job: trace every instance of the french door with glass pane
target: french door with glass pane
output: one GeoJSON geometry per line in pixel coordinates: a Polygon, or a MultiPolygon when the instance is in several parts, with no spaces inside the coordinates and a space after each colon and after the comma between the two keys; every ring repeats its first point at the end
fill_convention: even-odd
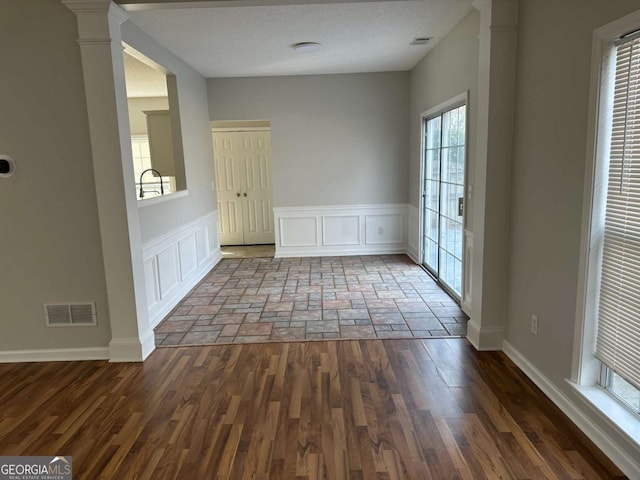
{"type": "Polygon", "coordinates": [[[466,105],[460,105],[424,119],[424,150],[423,231],[422,254],[423,264],[453,296],[460,300],[462,293],[462,270],[464,226],[463,213],[464,200],[466,121],[466,105]]]}

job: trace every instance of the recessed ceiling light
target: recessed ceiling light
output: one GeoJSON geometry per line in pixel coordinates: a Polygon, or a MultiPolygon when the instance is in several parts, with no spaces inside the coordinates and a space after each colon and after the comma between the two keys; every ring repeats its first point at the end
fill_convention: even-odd
{"type": "Polygon", "coordinates": [[[412,45],[424,45],[428,43],[432,38],[433,37],[417,37],[409,44],[412,45]]]}
{"type": "Polygon", "coordinates": [[[292,45],[292,48],[298,52],[303,53],[308,53],[317,51],[321,47],[320,43],[314,42],[302,42],[292,45]]]}

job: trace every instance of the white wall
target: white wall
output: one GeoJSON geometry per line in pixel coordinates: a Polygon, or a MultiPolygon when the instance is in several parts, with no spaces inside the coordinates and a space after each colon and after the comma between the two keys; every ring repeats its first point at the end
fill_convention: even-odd
{"type": "MultiPolygon", "coordinates": [[[[187,195],[180,191],[175,197],[157,198],[138,202],[142,248],[142,258],[149,320],[151,327],[155,327],[188,292],[220,259],[214,179],[213,149],[208,111],[206,82],[203,77],[161,46],[130,22],[122,24],[122,37],[124,42],[165,68],[175,76],[177,88],[177,105],[171,104],[172,113],[177,112],[182,136],[181,140],[186,178],[187,195]]],[[[147,99],[139,98],[129,100],[130,116],[137,114],[141,106],[160,105],[162,99],[147,99]]],[[[137,123],[132,125],[132,134],[139,128],[137,123]]]]}
{"type": "MultiPolygon", "coordinates": [[[[410,81],[409,136],[409,154],[410,158],[408,171],[409,193],[408,237],[407,241],[409,254],[416,262],[419,258],[420,232],[420,170],[422,159],[421,145],[422,129],[422,114],[431,109],[440,105],[461,94],[468,93],[467,114],[468,122],[467,143],[467,166],[466,177],[468,186],[474,184],[474,164],[476,149],[476,125],[478,98],[478,78],[479,46],[478,37],[480,25],[480,15],[477,10],[473,10],[455,26],[411,72],[410,81]]],[[[465,263],[462,298],[463,308],[470,314],[472,297],[472,272],[473,238],[472,234],[473,198],[467,198],[465,209],[465,227],[467,231],[465,237],[465,263]]]]}
{"type": "MultiPolygon", "coordinates": [[[[409,132],[410,130],[409,195],[408,202],[412,205],[419,206],[421,149],[421,114],[464,92],[469,92],[468,106],[469,130],[467,134],[468,146],[467,179],[473,179],[473,163],[476,134],[475,122],[477,107],[478,61],[478,40],[480,15],[477,10],[473,10],[455,26],[411,72],[410,87],[409,132]]],[[[466,219],[471,218],[469,204],[466,219]]]]}
{"type": "Polygon", "coordinates": [[[208,79],[210,120],[271,120],[272,138],[272,168],[274,191],[274,207],[287,207],[407,203],[408,129],[407,120],[409,74],[405,72],[367,74],[208,79]]]}
{"type": "Polygon", "coordinates": [[[75,15],[59,2],[48,0],[32,0],[28,2],[0,2],[0,29],[8,40],[0,49],[0,60],[4,73],[0,88],[0,153],[11,155],[18,165],[17,174],[8,179],[0,179],[0,335],[0,351],[67,348],[106,347],[111,337],[97,209],[81,62],[75,15]],[[46,328],[43,315],[43,302],[86,302],[96,302],[98,327],[46,328]]]}
{"type": "Polygon", "coordinates": [[[206,81],[203,77],[161,46],[129,21],[122,24],[122,37],[124,42],[176,75],[177,81],[179,107],[188,195],[145,207],[140,209],[140,225],[142,240],[145,244],[208,215],[216,209],[215,193],[212,189],[214,174],[212,143],[208,110],[206,81]]]}
{"type": "MultiPolygon", "coordinates": [[[[587,124],[592,38],[593,30],[639,8],[638,0],[618,0],[614,2],[603,0],[520,0],[518,58],[516,92],[515,137],[512,166],[511,215],[507,341],[558,390],[573,399],[572,394],[565,380],[570,377],[574,334],[584,178],[586,161],[587,124]],[[530,318],[533,313],[539,317],[539,332],[536,337],[530,333],[530,318]]],[[[583,409],[590,422],[603,426],[597,417],[589,410],[583,409]]],[[[617,441],[621,438],[611,429],[605,427],[605,432],[617,441]]]]}

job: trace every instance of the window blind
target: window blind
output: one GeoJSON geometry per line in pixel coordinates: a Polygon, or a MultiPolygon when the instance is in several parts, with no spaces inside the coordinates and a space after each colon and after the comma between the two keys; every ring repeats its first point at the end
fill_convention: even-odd
{"type": "Polygon", "coordinates": [[[607,191],[602,264],[599,295],[598,324],[596,347],[596,357],[606,365],[636,387],[640,389],[640,37],[618,42],[616,49],[616,59],[611,142],[607,191]]]}

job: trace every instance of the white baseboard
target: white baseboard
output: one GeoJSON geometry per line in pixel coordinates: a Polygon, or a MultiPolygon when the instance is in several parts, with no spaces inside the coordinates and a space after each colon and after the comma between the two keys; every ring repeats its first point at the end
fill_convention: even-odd
{"type": "Polygon", "coordinates": [[[274,208],[276,231],[276,257],[317,256],[361,255],[407,253],[407,204],[385,204],[383,205],[351,205],[304,207],[288,207],[274,208]]]}
{"type": "Polygon", "coordinates": [[[467,338],[472,345],[479,351],[497,351],[502,350],[504,335],[504,329],[493,327],[479,328],[472,318],[467,324],[467,338]]]}
{"type": "Polygon", "coordinates": [[[0,351],[0,363],[42,362],[59,361],[74,361],[97,360],[109,360],[109,347],[89,347],[87,348],[72,348],[50,349],[25,350],[5,351],[0,351]]]}
{"type": "Polygon", "coordinates": [[[178,303],[222,258],[219,247],[217,210],[212,212],[147,243],[143,247],[143,254],[149,313],[150,328],[157,326],[162,320],[178,303]]]}
{"type": "Polygon", "coordinates": [[[603,430],[599,427],[567,396],[523,355],[505,339],[502,346],[502,350],[553,403],[627,476],[632,479],[640,479],[640,462],[629,455],[603,430]]]}
{"type": "MultiPolygon", "coordinates": [[[[155,333],[151,327],[145,336],[142,340],[141,345],[141,361],[143,361],[154,351],[156,347],[155,342],[155,333]]],[[[113,357],[109,359],[112,363],[116,361],[113,357]]]]}
{"type": "Polygon", "coordinates": [[[420,264],[418,252],[413,250],[409,247],[405,253],[409,256],[414,263],[419,264],[420,264]]]}
{"type": "Polygon", "coordinates": [[[109,361],[113,363],[126,362],[143,362],[155,349],[155,338],[153,330],[149,329],[144,335],[143,339],[133,338],[112,339],[109,345],[109,361]]]}
{"type": "Polygon", "coordinates": [[[114,363],[123,362],[139,362],[143,361],[143,355],[142,344],[138,338],[131,338],[129,339],[112,339],[109,346],[109,361],[114,363]]]}
{"type": "Polygon", "coordinates": [[[363,247],[365,248],[333,248],[335,249],[325,248],[320,249],[314,248],[290,248],[280,252],[276,251],[275,258],[304,257],[337,256],[381,255],[398,254],[405,254],[407,249],[390,247],[382,248],[369,248],[363,247]]]}

